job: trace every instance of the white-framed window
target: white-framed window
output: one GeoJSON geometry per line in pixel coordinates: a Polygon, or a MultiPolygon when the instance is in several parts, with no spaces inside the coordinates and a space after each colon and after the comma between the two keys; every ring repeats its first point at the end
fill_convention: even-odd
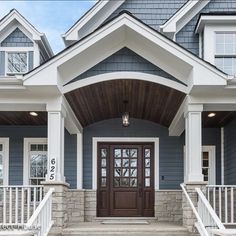
{"type": "MultiPolygon", "coordinates": [[[[206,146],[202,146],[202,168],[203,180],[208,183],[206,184],[215,185],[216,181],[216,163],[215,151],[216,147],[215,146],[205,145],[206,146]]],[[[186,149],[184,145],[184,161],[186,158],[186,149]]],[[[186,174],[186,170],[185,168],[185,172],[186,174]]]]}
{"type": "Polygon", "coordinates": [[[9,138],[0,138],[0,186],[3,185],[8,185],[9,179],[9,138]]]}
{"type": "Polygon", "coordinates": [[[230,75],[236,75],[236,32],[215,32],[215,63],[216,67],[217,67],[226,73],[230,75]]]}
{"type": "Polygon", "coordinates": [[[6,73],[9,74],[20,74],[28,72],[28,52],[22,51],[16,52],[18,51],[8,51],[10,52],[6,52],[6,73]]]}
{"type": "Polygon", "coordinates": [[[47,148],[47,138],[24,138],[24,184],[27,185],[40,185],[42,181],[45,181],[45,179],[47,172],[48,161],[47,148]]]}

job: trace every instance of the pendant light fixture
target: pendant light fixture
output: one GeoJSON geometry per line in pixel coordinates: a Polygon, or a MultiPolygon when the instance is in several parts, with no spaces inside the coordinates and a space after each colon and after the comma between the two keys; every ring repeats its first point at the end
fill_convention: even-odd
{"type": "Polygon", "coordinates": [[[127,111],[127,107],[128,101],[126,100],[124,100],[123,104],[124,102],[124,105],[125,111],[123,115],[122,116],[122,124],[124,127],[128,127],[130,124],[129,116],[129,112],[127,111]]]}

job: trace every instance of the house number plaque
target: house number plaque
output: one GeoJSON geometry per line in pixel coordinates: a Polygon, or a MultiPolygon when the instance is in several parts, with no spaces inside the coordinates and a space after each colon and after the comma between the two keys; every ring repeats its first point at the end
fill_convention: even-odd
{"type": "Polygon", "coordinates": [[[50,161],[49,173],[49,177],[50,181],[55,181],[56,177],[56,159],[54,158],[53,157],[50,161]]]}

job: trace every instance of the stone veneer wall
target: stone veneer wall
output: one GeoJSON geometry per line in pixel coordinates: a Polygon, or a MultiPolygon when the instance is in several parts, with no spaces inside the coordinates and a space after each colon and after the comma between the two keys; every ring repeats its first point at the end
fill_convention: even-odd
{"type": "MultiPolygon", "coordinates": [[[[67,195],[67,207],[68,219],[69,223],[81,222],[85,221],[86,222],[90,222],[95,221],[96,215],[96,191],[92,190],[68,190],[67,195]]],[[[161,190],[155,192],[155,216],[157,220],[161,222],[168,221],[177,223],[182,224],[183,215],[182,208],[182,192],[179,190],[161,190]]]]}
{"type": "Polygon", "coordinates": [[[161,190],[155,192],[155,216],[159,222],[169,221],[170,222],[174,222],[182,225],[183,218],[182,203],[182,191],[178,190],[161,190]]]}

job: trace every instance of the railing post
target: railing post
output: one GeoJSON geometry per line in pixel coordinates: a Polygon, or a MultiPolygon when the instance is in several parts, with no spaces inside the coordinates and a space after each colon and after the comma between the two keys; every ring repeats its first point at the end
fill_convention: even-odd
{"type": "Polygon", "coordinates": [[[51,234],[56,235],[61,233],[62,228],[66,226],[67,224],[67,193],[69,185],[68,183],[65,183],[53,181],[48,181],[50,182],[41,182],[44,186],[44,192],[48,192],[50,188],[51,188],[55,189],[52,195],[52,219],[54,222],[53,226],[50,232],[51,234]]]}
{"type": "MultiPolygon", "coordinates": [[[[197,220],[192,210],[192,209],[185,196],[183,192],[182,196],[182,200],[183,218],[183,226],[187,228],[189,232],[189,234],[193,234],[196,230],[195,228],[195,224],[197,220]]],[[[185,184],[186,188],[185,186],[187,192],[193,203],[196,209],[198,206],[198,200],[197,193],[195,189],[198,188],[202,189],[203,192],[205,192],[205,190],[206,184],[202,183],[191,183],[193,184],[188,183],[190,184],[185,184]]]]}

